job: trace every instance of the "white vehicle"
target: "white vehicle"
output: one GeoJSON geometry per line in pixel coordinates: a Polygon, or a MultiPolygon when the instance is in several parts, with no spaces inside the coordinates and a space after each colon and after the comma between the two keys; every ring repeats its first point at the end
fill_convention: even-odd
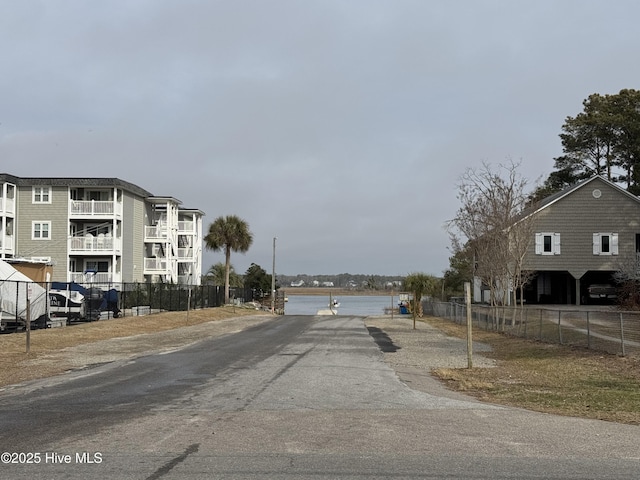
{"type": "Polygon", "coordinates": [[[24,330],[28,316],[32,322],[37,321],[38,326],[47,326],[46,320],[48,316],[48,303],[45,289],[5,261],[0,260],[0,331],[7,331],[24,330]]]}
{"type": "Polygon", "coordinates": [[[69,320],[74,319],[81,319],[85,317],[85,298],[83,294],[78,291],[57,289],[51,289],[49,292],[50,314],[53,317],[65,317],[69,320]]]}

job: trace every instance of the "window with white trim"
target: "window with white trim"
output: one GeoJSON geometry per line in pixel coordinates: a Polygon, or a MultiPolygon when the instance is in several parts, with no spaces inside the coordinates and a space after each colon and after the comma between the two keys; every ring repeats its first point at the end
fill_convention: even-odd
{"type": "Polygon", "coordinates": [[[602,232],[598,233],[593,233],[593,255],[618,255],[618,233],[602,232]]]}
{"type": "Polygon", "coordinates": [[[32,224],[32,240],[49,240],[51,237],[51,221],[33,221],[32,224]]]}
{"type": "Polygon", "coordinates": [[[51,203],[51,188],[48,186],[33,186],[32,189],[32,203],[51,203]]]}
{"type": "Polygon", "coordinates": [[[560,233],[547,232],[535,233],[535,251],[536,255],[560,255],[561,251],[560,233]]]}

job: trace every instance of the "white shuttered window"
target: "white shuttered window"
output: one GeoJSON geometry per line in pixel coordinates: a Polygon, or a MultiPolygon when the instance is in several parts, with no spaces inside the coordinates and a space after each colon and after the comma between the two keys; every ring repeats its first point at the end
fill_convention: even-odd
{"type": "Polygon", "coordinates": [[[601,232],[593,234],[593,255],[618,255],[618,234],[609,232],[601,232]]]}
{"type": "Polygon", "coordinates": [[[560,233],[545,232],[535,233],[535,253],[538,255],[560,255],[561,251],[560,233]]]}

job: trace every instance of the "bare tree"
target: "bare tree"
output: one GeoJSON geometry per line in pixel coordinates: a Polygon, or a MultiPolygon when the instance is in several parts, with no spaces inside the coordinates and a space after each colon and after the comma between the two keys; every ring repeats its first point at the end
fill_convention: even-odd
{"type": "Polygon", "coordinates": [[[640,310],[640,260],[637,255],[631,260],[619,263],[617,271],[613,274],[613,279],[616,283],[617,287],[617,300],[619,307],[625,310],[640,310]]]}
{"type": "Polygon", "coordinates": [[[533,216],[524,214],[528,196],[524,193],[528,182],[518,174],[519,164],[511,161],[506,165],[500,165],[498,170],[494,171],[490,165],[483,162],[481,170],[468,169],[461,178],[458,188],[458,195],[461,205],[455,217],[448,224],[454,250],[459,251],[463,248],[471,248],[474,253],[475,261],[474,275],[490,290],[490,303],[494,310],[494,327],[504,328],[504,308],[497,310],[510,302],[509,293],[519,289],[521,294],[528,277],[523,270],[524,257],[533,239],[533,216]]]}

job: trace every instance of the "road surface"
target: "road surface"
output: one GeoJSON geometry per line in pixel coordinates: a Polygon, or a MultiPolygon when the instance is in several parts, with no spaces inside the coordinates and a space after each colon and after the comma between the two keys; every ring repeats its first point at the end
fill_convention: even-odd
{"type": "Polygon", "coordinates": [[[246,479],[281,478],[418,479],[637,479],[640,471],[640,428],[633,426],[553,416],[480,403],[467,397],[414,390],[401,381],[388,365],[361,317],[282,316],[233,334],[202,340],[186,348],[105,365],[8,389],[0,394],[0,479],[246,479]]]}

